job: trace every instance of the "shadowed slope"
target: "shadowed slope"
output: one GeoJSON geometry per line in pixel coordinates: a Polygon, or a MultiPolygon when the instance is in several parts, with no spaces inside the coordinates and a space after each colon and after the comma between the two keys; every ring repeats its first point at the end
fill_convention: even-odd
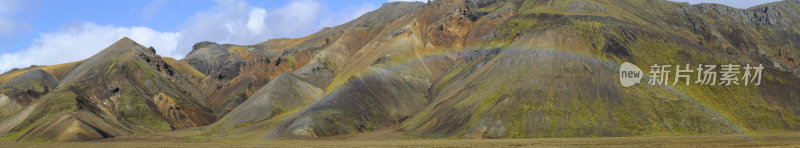
{"type": "Polygon", "coordinates": [[[309,84],[290,74],[282,74],[273,80],[268,84],[259,90],[259,92],[254,95],[235,109],[221,120],[224,124],[225,127],[229,127],[245,123],[256,122],[268,119],[273,116],[291,111],[309,104],[316,101],[320,98],[323,92],[321,89],[309,84]]]}
{"type": "MultiPolygon", "coordinates": [[[[800,87],[792,59],[797,59],[796,51],[792,50],[798,28],[782,25],[800,19],[777,12],[794,13],[796,1],[785,1],[744,10],[720,5],[688,5],[665,1],[523,1],[519,0],[497,1],[490,0],[450,1],[433,1],[404,16],[382,23],[378,27],[352,28],[346,27],[367,20],[366,15],[358,20],[310,35],[314,37],[332,30],[342,29],[340,33],[330,37],[308,64],[293,73],[302,79],[326,90],[321,99],[299,110],[247,121],[265,120],[240,127],[247,136],[231,136],[231,138],[256,139],[251,136],[264,136],[267,140],[319,137],[366,132],[381,129],[397,129],[413,137],[436,138],[513,138],[617,136],[794,131],[800,124],[796,91],[800,87]],[[706,86],[697,84],[686,86],[652,86],[644,84],[626,88],[619,85],[616,73],[621,62],[635,63],[640,67],[656,64],[763,64],[768,67],[761,86],[706,86]],[[783,44],[775,43],[773,38],[787,38],[783,44]],[[395,90],[402,90],[405,94],[395,94],[395,90]]],[[[390,9],[382,7],[373,14],[390,9]]]]}
{"type": "Polygon", "coordinates": [[[4,84],[0,85],[0,120],[22,109],[26,106],[32,104],[37,99],[55,88],[58,83],[58,81],[45,71],[40,69],[32,69],[4,84]]]}
{"type": "Polygon", "coordinates": [[[197,101],[202,95],[189,83],[195,77],[184,71],[177,71],[155,54],[154,49],[142,46],[127,38],[123,38],[106,49],[86,60],[69,72],[59,84],[57,90],[41,98],[43,105],[33,106],[33,111],[18,125],[2,138],[12,140],[43,140],[68,141],[120,136],[132,133],[159,131],[210,124],[214,121],[209,109],[203,104],[197,101]]]}

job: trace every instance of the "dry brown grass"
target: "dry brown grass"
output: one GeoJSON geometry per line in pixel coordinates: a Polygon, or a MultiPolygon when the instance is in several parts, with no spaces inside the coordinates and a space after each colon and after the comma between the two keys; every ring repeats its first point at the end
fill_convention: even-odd
{"type": "Polygon", "coordinates": [[[348,139],[340,140],[322,140],[268,141],[243,142],[203,141],[194,141],[183,138],[175,139],[163,139],[152,141],[131,139],[119,141],[54,143],[0,142],[3,147],[800,147],[800,133],[780,133],[778,134],[742,134],[718,135],[672,136],[637,137],[612,137],[590,138],[548,138],[526,139],[472,139],[450,140],[355,140],[348,139]]]}
{"type": "Polygon", "coordinates": [[[62,79],[67,75],[67,73],[75,67],[79,65],[83,61],[77,61],[75,62],[65,63],[61,64],[46,66],[38,67],[41,69],[52,75],[55,78],[60,81],[62,79]]]}
{"type": "Polygon", "coordinates": [[[30,67],[13,71],[0,75],[0,84],[6,83],[7,82],[23,74],[24,73],[34,69],[41,69],[45,71],[51,75],[58,80],[60,80],[73,68],[81,63],[83,61],[78,61],[74,62],[66,63],[54,65],[40,66],[30,67]]]}
{"type": "Polygon", "coordinates": [[[6,74],[0,75],[0,84],[3,84],[24,73],[25,72],[29,71],[28,70],[22,69],[21,70],[17,70],[5,73],[6,74]]]}
{"type": "Polygon", "coordinates": [[[295,46],[301,43],[311,37],[314,34],[307,36],[299,38],[289,39],[287,38],[273,39],[260,43],[256,44],[259,45],[265,45],[270,46],[272,47],[267,49],[269,49],[282,51],[284,49],[290,48],[295,46]]]}
{"type": "Polygon", "coordinates": [[[191,75],[198,79],[201,79],[206,77],[204,74],[198,71],[189,65],[185,63],[169,57],[162,57],[163,61],[174,68],[178,71],[187,72],[191,75]]]}

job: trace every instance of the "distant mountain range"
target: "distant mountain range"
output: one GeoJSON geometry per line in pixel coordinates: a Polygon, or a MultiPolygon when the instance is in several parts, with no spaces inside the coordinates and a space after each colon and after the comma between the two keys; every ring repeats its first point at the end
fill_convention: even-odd
{"type": "Polygon", "coordinates": [[[0,141],[85,141],[203,126],[193,138],[241,140],[268,140],[303,139],[389,130],[414,138],[515,138],[629,136],[779,132],[800,131],[800,24],[800,0],[788,0],[742,9],[716,4],[693,5],[660,0],[439,0],[427,2],[391,2],[350,22],[300,38],[271,40],[248,46],[205,42],[197,43],[185,58],[178,60],[157,55],[155,50],[125,37],[88,59],[59,65],[37,66],[10,71],[0,75],[0,141]],[[764,65],[761,85],[656,85],[640,84],[624,88],[620,83],[618,71],[622,62],[630,62],[646,71],[654,64],[690,65],[707,64],[764,65]]]}

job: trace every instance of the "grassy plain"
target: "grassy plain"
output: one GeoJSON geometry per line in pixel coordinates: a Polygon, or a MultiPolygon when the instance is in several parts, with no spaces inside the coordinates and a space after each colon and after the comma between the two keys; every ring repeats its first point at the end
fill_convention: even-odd
{"type": "Polygon", "coordinates": [[[390,131],[380,131],[350,135],[346,135],[307,140],[256,141],[219,141],[185,138],[179,135],[190,134],[194,131],[178,131],[174,132],[154,133],[142,135],[138,135],[87,142],[67,142],[47,143],[25,142],[12,142],[4,141],[0,142],[1,147],[193,147],[318,147],[627,147],[800,147],[800,133],[745,134],[707,135],[673,136],[609,137],[573,138],[545,138],[523,139],[452,139],[440,140],[403,138],[401,133],[390,131]]]}

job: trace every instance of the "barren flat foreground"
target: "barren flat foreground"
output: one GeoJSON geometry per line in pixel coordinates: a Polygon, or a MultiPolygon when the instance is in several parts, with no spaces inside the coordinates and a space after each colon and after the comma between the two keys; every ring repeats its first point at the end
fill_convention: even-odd
{"type": "Polygon", "coordinates": [[[525,139],[473,139],[451,140],[356,140],[350,138],[334,140],[327,139],[323,140],[281,141],[247,142],[198,141],[183,139],[162,139],[150,142],[143,139],[130,139],[106,141],[88,142],[35,143],[25,142],[0,142],[3,147],[646,147],[771,147],[800,147],[800,133],[781,133],[779,134],[741,134],[719,135],[673,136],[629,137],[572,138],[547,138],[525,139]]]}

